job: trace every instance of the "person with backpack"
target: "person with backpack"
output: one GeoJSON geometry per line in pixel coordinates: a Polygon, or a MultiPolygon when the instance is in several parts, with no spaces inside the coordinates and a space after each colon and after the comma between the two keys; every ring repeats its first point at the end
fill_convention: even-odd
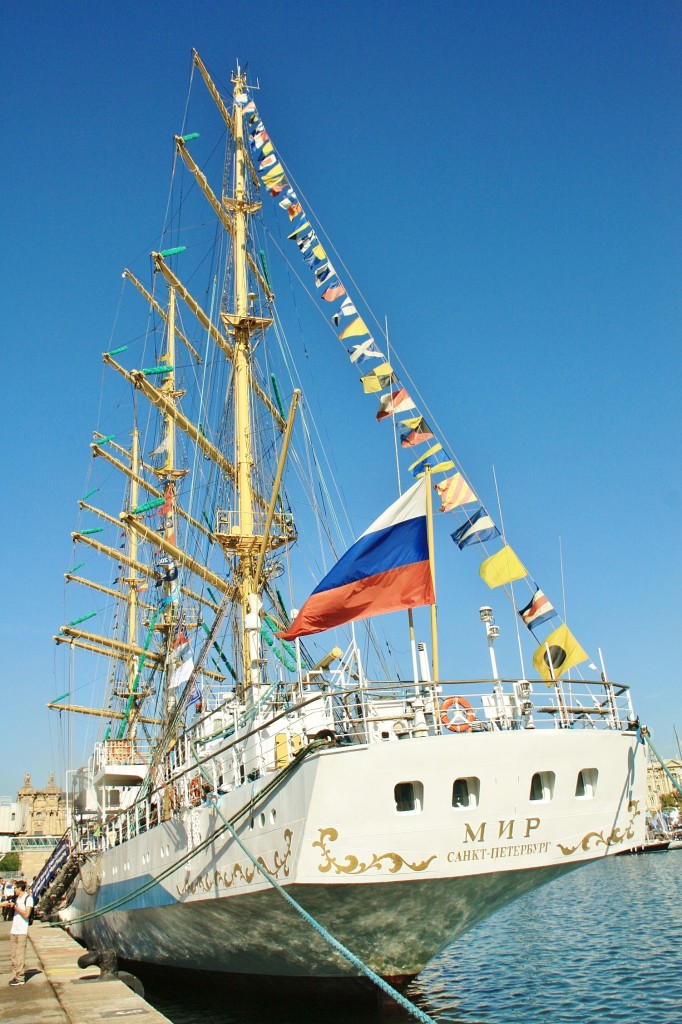
{"type": "MultiPolygon", "coordinates": [[[[20,880],[15,883],[14,915],[10,931],[10,957],[13,975],[9,983],[11,987],[25,984],[25,961],[27,938],[29,925],[32,921],[34,901],[32,896],[27,891],[26,881],[20,880]]],[[[7,904],[3,901],[3,907],[7,904]]]]}

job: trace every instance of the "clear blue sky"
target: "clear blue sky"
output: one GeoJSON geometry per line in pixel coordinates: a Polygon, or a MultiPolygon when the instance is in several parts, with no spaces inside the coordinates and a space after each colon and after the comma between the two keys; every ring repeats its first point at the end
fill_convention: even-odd
{"type": "MultiPolygon", "coordinates": [[[[27,770],[41,786],[56,763],[55,730],[43,705],[60,691],[52,635],[64,620],[63,584],[100,396],[101,360],[114,322],[122,269],[154,247],[164,216],[174,133],[181,127],[193,45],[225,82],[237,57],[260,83],[259,110],[377,316],[388,316],[392,340],[481,495],[495,508],[491,466],[495,464],[509,539],[547,594],[560,607],[559,537],[563,547],[569,625],[593,657],[601,646],[611,678],[633,684],[637,708],[665,756],[675,753],[673,724],[682,732],[681,672],[675,659],[680,621],[680,229],[682,38],[679,5],[672,3],[380,3],[266,3],[12,4],[4,12],[2,324],[5,385],[2,407],[3,480],[0,501],[4,564],[2,708],[6,725],[0,750],[0,793],[15,793],[27,770]]],[[[451,676],[488,674],[477,608],[492,597],[478,578],[478,561],[452,548],[439,572],[439,589],[453,587],[442,666],[451,676]]],[[[384,438],[354,463],[367,482],[370,520],[387,504],[385,488],[373,478],[372,461],[391,458],[384,438]]],[[[516,673],[511,623],[499,602],[503,670],[516,673]]],[[[347,369],[338,358],[339,388],[347,369]]]]}

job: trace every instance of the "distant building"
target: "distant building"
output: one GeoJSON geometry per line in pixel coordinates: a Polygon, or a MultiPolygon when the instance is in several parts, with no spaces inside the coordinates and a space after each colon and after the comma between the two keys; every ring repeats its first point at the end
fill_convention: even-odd
{"type": "Polygon", "coordinates": [[[31,785],[31,778],[28,772],[24,778],[24,785],[18,789],[16,802],[10,797],[0,797],[0,856],[10,852],[19,854],[21,861],[21,872],[29,879],[35,875],[47,859],[66,829],[66,797],[54,780],[54,775],[50,774],[46,788],[41,790],[31,785]]]}
{"type": "MultiPolygon", "coordinates": [[[[663,797],[677,792],[669,777],[657,759],[649,762],[647,772],[647,809],[652,816],[661,811],[661,801],[663,797]]],[[[682,760],[670,759],[664,764],[682,788],[682,760]]]]}
{"type": "Polygon", "coordinates": [[[28,808],[24,805],[19,803],[8,796],[1,796],[0,801],[0,853],[3,854],[11,851],[11,842],[13,837],[26,832],[26,826],[28,815],[28,808]]]}

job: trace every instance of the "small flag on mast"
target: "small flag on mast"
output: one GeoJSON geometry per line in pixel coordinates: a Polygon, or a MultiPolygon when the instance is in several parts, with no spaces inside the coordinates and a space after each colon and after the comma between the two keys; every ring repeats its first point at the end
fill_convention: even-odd
{"type": "Polygon", "coordinates": [[[519,614],[526,626],[532,630],[537,626],[549,620],[558,614],[540,588],[537,588],[530,602],[523,608],[519,610],[519,614]]]}
{"type": "Polygon", "coordinates": [[[575,665],[588,659],[588,656],[566,625],[562,625],[552,632],[538,648],[533,656],[533,664],[539,674],[549,686],[565,672],[575,665]]]}
{"type": "Polygon", "coordinates": [[[434,438],[434,435],[423,417],[418,416],[405,420],[401,421],[401,430],[400,435],[402,447],[413,447],[434,438]]]}
{"type": "Polygon", "coordinates": [[[492,589],[523,578],[527,575],[527,571],[511,547],[505,544],[502,549],[482,562],[480,568],[480,576],[488,586],[492,589]]]}
{"type": "Polygon", "coordinates": [[[500,536],[499,531],[486,511],[482,506],[478,511],[468,518],[464,525],[450,535],[461,551],[466,546],[484,542],[500,536]]]}
{"type": "Polygon", "coordinates": [[[373,337],[371,337],[358,344],[352,346],[349,352],[351,362],[359,364],[370,358],[376,358],[385,359],[384,355],[377,346],[373,337]]]}
{"type": "Polygon", "coordinates": [[[414,404],[407,392],[405,388],[400,388],[395,391],[382,396],[379,401],[379,410],[376,416],[377,422],[392,415],[396,415],[414,409],[414,404]]]}
{"type": "Polygon", "coordinates": [[[444,512],[449,511],[455,508],[478,500],[476,496],[460,473],[456,473],[451,477],[435,485],[436,490],[440,496],[442,503],[439,511],[444,512]]]}

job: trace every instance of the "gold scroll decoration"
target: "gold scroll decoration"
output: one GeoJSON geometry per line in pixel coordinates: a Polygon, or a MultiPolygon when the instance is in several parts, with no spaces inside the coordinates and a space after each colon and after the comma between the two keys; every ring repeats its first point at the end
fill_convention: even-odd
{"type": "Polygon", "coordinates": [[[373,868],[381,870],[387,866],[390,873],[396,874],[404,867],[416,872],[424,871],[438,855],[434,854],[423,861],[418,863],[411,863],[395,852],[388,852],[380,854],[373,854],[371,859],[367,862],[361,860],[353,854],[346,855],[345,862],[339,863],[329,849],[327,843],[334,843],[338,838],[338,831],[332,827],[319,830],[320,839],[311,845],[320,849],[323,861],[317,868],[322,873],[328,872],[333,868],[336,874],[361,874],[373,868]]]}
{"type": "Polygon", "coordinates": [[[566,847],[559,843],[557,844],[562,853],[566,856],[570,856],[580,849],[587,853],[591,848],[601,846],[610,847],[620,845],[629,839],[633,838],[635,834],[632,827],[635,820],[641,813],[638,808],[638,801],[631,801],[628,805],[628,812],[632,815],[625,829],[613,828],[609,835],[604,835],[605,830],[588,832],[575,847],[566,847]]]}

